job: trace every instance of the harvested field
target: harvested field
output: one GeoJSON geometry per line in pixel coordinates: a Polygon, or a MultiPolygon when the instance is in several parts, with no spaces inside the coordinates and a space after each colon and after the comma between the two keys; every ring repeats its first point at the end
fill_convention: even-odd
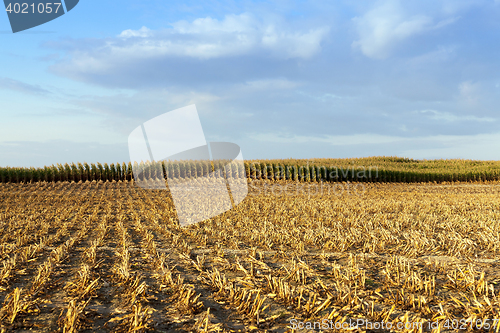
{"type": "Polygon", "coordinates": [[[1,323],[3,331],[76,332],[209,332],[285,332],[319,322],[330,327],[313,327],[317,331],[362,319],[374,323],[391,323],[392,329],[385,327],[378,330],[363,326],[347,331],[419,331],[418,323],[422,323],[421,331],[500,331],[500,185],[496,183],[433,184],[429,183],[331,183],[325,184],[284,181],[254,181],[250,182],[248,197],[234,209],[211,219],[184,228],[180,228],[169,191],[140,189],[133,181],[9,183],[0,184],[0,277],[1,323]],[[396,329],[398,323],[407,325],[407,329],[396,329]]]}

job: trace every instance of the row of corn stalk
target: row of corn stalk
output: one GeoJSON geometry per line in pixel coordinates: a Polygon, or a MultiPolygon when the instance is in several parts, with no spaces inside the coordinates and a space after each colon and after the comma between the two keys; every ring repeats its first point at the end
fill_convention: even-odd
{"type": "Polygon", "coordinates": [[[463,182],[478,181],[494,181],[500,179],[500,170],[495,169],[480,171],[470,171],[448,172],[444,170],[434,171],[408,170],[385,170],[375,166],[356,166],[344,167],[330,166],[308,165],[298,165],[283,163],[245,162],[246,177],[253,179],[284,180],[289,180],[311,182],[317,182],[321,181],[336,182],[350,181],[357,182],[401,182],[405,183],[424,182],[454,182],[459,181],[463,182]]]}
{"type": "Polygon", "coordinates": [[[462,171],[456,172],[436,171],[380,170],[375,166],[366,167],[362,166],[341,167],[331,166],[303,165],[257,162],[201,161],[192,161],[158,162],[152,162],[104,164],[99,163],[93,164],[83,163],[60,164],[38,168],[0,167],[0,183],[36,182],[41,181],[53,182],[62,181],[106,181],[158,179],[166,179],[209,177],[225,177],[270,180],[288,180],[308,182],[317,182],[321,181],[334,182],[352,181],[357,182],[419,182],[492,181],[500,179],[500,171],[495,169],[479,171],[462,171]]]}
{"type": "Polygon", "coordinates": [[[132,180],[132,164],[120,163],[110,165],[98,163],[94,164],[83,163],[76,163],[66,164],[60,164],[38,168],[0,167],[0,182],[4,183],[11,182],[15,183],[24,182],[32,182],[45,181],[49,182],[66,181],[87,181],[100,180],[104,181],[121,180],[132,180]]]}

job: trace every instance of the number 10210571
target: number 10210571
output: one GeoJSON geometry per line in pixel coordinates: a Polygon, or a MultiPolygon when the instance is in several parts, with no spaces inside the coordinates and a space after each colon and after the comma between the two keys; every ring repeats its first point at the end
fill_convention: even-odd
{"type": "Polygon", "coordinates": [[[47,13],[45,14],[55,13],[57,14],[59,10],[63,10],[61,7],[62,3],[61,2],[57,3],[40,3],[36,4],[32,3],[31,4],[25,3],[9,3],[7,7],[6,6],[6,11],[10,14],[14,13],[17,14],[40,14],[47,13]]]}

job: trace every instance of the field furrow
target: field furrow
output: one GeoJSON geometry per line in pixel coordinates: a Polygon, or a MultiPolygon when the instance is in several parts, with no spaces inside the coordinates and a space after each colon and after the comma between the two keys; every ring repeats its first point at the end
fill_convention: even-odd
{"type": "Polygon", "coordinates": [[[0,184],[0,300],[1,328],[7,331],[78,332],[217,332],[284,332],[308,323],[328,322],[327,332],[349,322],[381,322],[414,326],[405,330],[419,332],[418,325],[425,325],[423,331],[453,331],[458,322],[466,330],[495,332],[500,325],[493,325],[500,317],[500,189],[495,184],[366,184],[362,193],[334,193],[334,184],[260,181],[251,181],[247,198],[233,209],[207,220],[185,227],[179,225],[175,206],[169,191],[143,189],[128,181],[113,182],[0,184]]]}

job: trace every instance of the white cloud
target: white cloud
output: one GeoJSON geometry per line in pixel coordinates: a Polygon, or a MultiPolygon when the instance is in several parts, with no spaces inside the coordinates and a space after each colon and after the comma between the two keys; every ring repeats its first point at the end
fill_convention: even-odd
{"type": "Polygon", "coordinates": [[[114,94],[103,96],[83,96],[79,99],[73,101],[77,106],[95,114],[106,116],[106,124],[110,126],[120,125],[124,125],[123,134],[128,134],[134,127],[138,123],[146,121],[163,113],[172,110],[188,105],[195,104],[205,106],[202,113],[207,113],[206,106],[221,100],[222,98],[216,95],[210,93],[178,89],[174,90],[162,89],[149,89],[145,90],[141,90],[130,95],[122,94],[114,94]]]}
{"type": "Polygon", "coordinates": [[[227,15],[222,21],[208,17],[196,19],[192,22],[180,21],[173,23],[171,29],[154,31],[144,27],[138,30],[125,30],[118,37],[124,44],[116,40],[110,40],[105,47],[111,55],[118,57],[120,56],[141,58],[171,56],[181,56],[206,59],[228,56],[244,55],[257,50],[264,50],[279,58],[308,58],[318,53],[321,49],[321,43],[329,30],[326,26],[305,31],[289,30],[279,27],[272,23],[260,21],[251,14],[245,13],[240,15],[227,15]]]}
{"type": "Polygon", "coordinates": [[[130,29],[122,31],[118,37],[126,38],[135,37],[148,37],[152,35],[152,31],[151,30],[144,26],[137,30],[132,30],[130,29]]]}
{"type": "Polygon", "coordinates": [[[260,80],[249,81],[245,83],[244,88],[249,88],[256,91],[260,91],[265,90],[263,91],[276,90],[283,90],[292,89],[300,86],[300,83],[292,81],[285,79],[264,79],[260,80]]]}
{"type": "Polygon", "coordinates": [[[481,160],[499,160],[500,156],[497,152],[500,151],[500,133],[483,133],[485,134],[467,135],[461,136],[455,135],[446,136],[442,135],[431,136],[427,138],[422,138],[419,142],[420,148],[402,150],[401,155],[421,159],[461,158],[481,160]]]}
{"type": "MultiPolygon", "coordinates": [[[[483,6],[488,4],[491,0],[441,0],[442,8],[442,9],[444,13],[453,15],[474,6],[483,6]]],[[[494,0],[495,3],[498,0],[494,0]]]]}
{"type": "Polygon", "coordinates": [[[352,46],[360,49],[363,54],[370,58],[381,59],[387,58],[397,44],[413,36],[435,29],[439,29],[456,21],[456,18],[448,18],[435,23],[433,17],[428,15],[408,15],[397,0],[389,0],[374,8],[361,17],[357,17],[353,18],[357,31],[359,35],[359,39],[353,42],[352,46]]]}
{"type": "Polygon", "coordinates": [[[470,121],[477,122],[495,122],[496,120],[495,118],[487,117],[465,116],[458,116],[453,114],[449,112],[442,112],[434,110],[426,109],[428,110],[422,110],[418,112],[424,114],[429,114],[429,118],[435,120],[449,122],[456,122],[465,121],[472,122],[470,121]]]}
{"type": "Polygon", "coordinates": [[[417,56],[410,59],[408,63],[412,65],[427,65],[431,63],[442,63],[450,60],[451,58],[456,57],[457,53],[457,46],[437,46],[436,50],[423,54],[417,56]]]}
{"type": "Polygon", "coordinates": [[[466,81],[461,83],[460,84],[458,88],[459,88],[460,96],[460,100],[471,106],[475,106],[479,101],[481,93],[481,91],[479,83],[474,83],[470,81],[466,81]]]}
{"type": "Polygon", "coordinates": [[[500,133],[487,133],[471,135],[435,135],[411,137],[406,137],[374,134],[370,133],[363,134],[316,136],[304,136],[270,133],[252,134],[251,139],[271,145],[275,143],[282,145],[288,144],[294,147],[306,144],[309,148],[314,142],[318,145],[325,144],[325,148],[329,145],[339,149],[347,147],[347,151],[357,151],[358,155],[351,155],[360,157],[359,152],[363,150],[369,152],[368,156],[394,155],[420,159],[461,158],[487,160],[498,160],[499,156],[495,152],[500,151],[500,133]]]}
{"type": "Polygon", "coordinates": [[[0,77],[0,89],[6,89],[23,93],[30,94],[36,94],[34,95],[42,94],[46,94],[50,92],[46,90],[37,85],[34,85],[22,82],[21,81],[8,78],[4,77],[0,77]]]}
{"type": "Polygon", "coordinates": [[[254,133],[249,137],[257,141],[281,143],[307,143],[312,142],[329,144],[335,146],[353,145],[364,144],[380,144],[389,143],[402,140],[409,140],[406,138],[401,138],[392,136],[376,134],[365,134],[343,135],[306,136],[302,135],[289,135],[282,133],[254,133]]]}
{"type": "MultiPolygon", "coordinates": [[[[173,23],[169,29],[152,30],[144,26],[137,30],[127,29],[113,38],[90,40],[67,43],[61,46],[68,48],[69,57],[50,67],[53,72],[78,79],[93,77],[98,77],[101,83],[103,77],[115,77],[136,71],[140,73],[140,68],[150,68],[152,63],[167,60],[171,62],[188,62],[192,60],[202,61],[214,59],[244,57],[266,59],[270,61],[280,61],[288,59],[308,59],[321,52],[323,42],[329,31],[329,27],[321,26],[308,29],[291,27],[284,23],[261,20],[248,13],[237,15],[227,15],[221,20],[208,17],[197,19],[191,22],[181,21],[173,23]]],[[[172,72],[176,69],[168,69],[172,72]]]]}

